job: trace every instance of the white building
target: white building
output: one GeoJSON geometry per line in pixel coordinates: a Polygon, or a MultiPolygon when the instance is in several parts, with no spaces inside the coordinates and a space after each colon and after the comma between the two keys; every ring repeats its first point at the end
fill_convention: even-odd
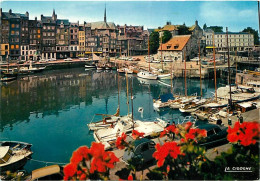
{"type": "MultiPolygon", "coordinates": [[[[228,32],[228,39],[229,47],[230,51],[243,51],[252,50],[254,46],[254,38],[253,34],[248,33],[244,32],[228,32]]],[[[214,34],[214,39],[216,51],[226,51],[227,49],[227,37],[225,32],[219,32],[214,34]]],[[[206,44],[206,48],[212,48],[213,46],[213,31],[211,30],[205,30],[204,33],[206,44]]]]}

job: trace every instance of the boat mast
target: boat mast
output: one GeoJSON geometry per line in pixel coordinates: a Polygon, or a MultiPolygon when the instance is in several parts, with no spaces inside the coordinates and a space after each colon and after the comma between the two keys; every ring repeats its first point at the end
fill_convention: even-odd
{"type": "Polygon", "coordinates": [[[185,49],[184,51],[184,63],[185,69],[184,73],[185,81],[185,96],[187,96],[187,90],[186,77],[186,59],[185,55],[186,57],[185,53],[185,49]]]}
{"type": "Polygon", "coordinates": [[[162,69],[163,71],[163,66],[162,53],[162,35],[161,38],[161,61],[162,69]]]}
{"type": "Polygon", "coordinates": [[[118,74],[118,104],[119,116],[120,114],[120,95],[119,82],[119,71],[118,74]]]}
{"type": "Polygon", "coordinates": [[[172,59],[171,70],[171,92],[173,95],[173,61],[172,59]]]}
{"type": "Polygon", "coordinates": [[[215,48],[214,35],[214,31],[212,35],[213,41],[213,53],[214,67],[214,74],[215,88],[215,97],[217,103],[217,81],[216,72],[216,68],[215,53],[215,48]]]}
{"type": "Polygon", "coordinates": [[[131,103],[132,113],[132,117],[131,115],[133,124],[133,131],[134,129],[134,124],[133,113],[134,115],[133,108],[133,98],[134,100],[133,93],[133,89],[132,91],[133,87],[133,76],[132,78],[131,91],[131,103]]]}
{"type": "Polygon", "coordinates": [[[200,92],[201,98],[203,96],[202,87],[202,83],[201,70],[201,64],[200,51],[200,40],[198,40],[198,43],[199,53],[198,53],[200,65],[200,92]]]}
{"type": "Polygon", "coordinates": [[[128,77],[127,70],[125,76],[126,74],[126,80],[127,94],[127,98],[128,112],[128,116],[129,114],[129,93],[128,89],[129,91],[128,86],[128,77]]]}
{"type": "MultiPolygon", "coordinates": [[[[236,75],[237,77],[237,49],[235,52],[235,56],[236,68],[236,75]]],[[[235,83],[237,86],[237,79],[235,76],[235,83]]]]}
{"type": "Polygon", "coordinates": [[[228,70],[229,74],[228,72],[229,86],[229,91],[230,97],[229,102],[230,110],[232,107],[232,103],[231,88],[231,76],[230,67],[229,52],[228,37],[228,27],[226,27],[226,31],[227,45],[227,49],[228,53],[227,51],[228,55],[228,70]]]}
{"type": "Polygon", "coordinates": [[[148,35],[148,55],[149,69],[149,73],[150,71],[150,48],[149,37],[149,33],[148,35]]]}

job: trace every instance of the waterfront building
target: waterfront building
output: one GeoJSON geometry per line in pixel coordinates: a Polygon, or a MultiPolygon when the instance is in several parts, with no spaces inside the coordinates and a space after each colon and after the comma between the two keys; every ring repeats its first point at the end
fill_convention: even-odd
{"type": "Polygon", "coordinates": [[[57,54],[56,58],[59,59],[64,59],[68,57],[70,57],[69,40],[69,36],[70,24],[69,20],[65,19],[59,19],[57,20],[56,33],[56,50],[57,54]]]}
{"type": "Polygon", "coordinates": [[[85,57],[85,44],[86,40],[85,36],[86,38],[85,31],[85,27],[86,23],[85,21],[83,25],[82,23],[79,27],[79,56],[81,57],[85,57]]]}
{"type": "Polygon", "coordinates": [[[52,58],[56,59],[56,27],[57,15],[55,14],[55,10],[53,10],[53,12],[52,16],[45,16],[41,15],[42,31],[42,58],[45,59],[52,59],[52,58]]]}
{"type": "MultiPolygon", "coordinates": [[[[28,24],[29,32],[29,45],[28,56],[26,60],[35,60],[33,61],[39,60],[41,59],[42,47],[42,26],[41,22],[37,20],[37,18],[36,16],[34,20],[29,20],[28,24]]],[[[22,54],[23,56],[23,51],[22,54]]]]}
{"type": "Polygon", "coordinates": [[[21,38],[20,47],[20,60],[28,60],[28,55],[29,51],[28,53],[29,47],[29,35],[28,26],[29,18],[29,14],[27,11],[25,14],[27,18],[20,18],[21,33],[20,40],[21,38]]]}
{"type": "Polygon", "coordinates": [[[163,59],[167,59],[175,61],[182,62],[184,61],[184,53],[185,55],[185,59],[188,60],[192,58],[193,58],[192,52],[194,52],[192,45],[192,36],[190,35],[179,35],[173,37],[167,42],[159,46],[158,53],[158,57],[162,56],[161,55],[161,51],[162,51],[163,59]]]}
{"type": "Polygon", "coordinates": [[[126,25],[122,26],[117,25],[118,32],[118,36],[117,53],[125,56],[129,56],[146,54],[147,52],[147,45],[146,43],[148,39],[148,32],[144,31],[143,26],[135,26],[129,25],[131,26],[126,25]]]}
{"type": "Polygon", "coordinates": [[[2,8],[1,10],[1,56],[5,58],[2,59],[9,59],[13,61],[19,60],[20,54],[21,39],[23,39],[23,41],[27,41],[25,37],[21,38],[21,23],[26,26],[26,23],[23,23],[29,20],[29,14],[28,12],[24,14],[13,13],[11,9],[7,12],[2,12],[2,8]]]}
{"type": "MultiPolygon", "coordinates": [[[[246,32],[228,32],[228,37],[229,47],[230,51],[245,51],[252,50],[254,46],[254,35],[246,32]]],[[[210,29],[206,29],[204,32],[205,39],[206,43],[206,48],[208,49],[212,49],[213,47],[213,32],[214,34],[215,51],[227,51],[227,40],[226,33],[224,32],[218,32],[214,33],[214,31],[210,29]]]]}
{"type": "Polygon", "coordinates": [[[79,22],[75,23],[70,23],[69,32],[69,43],[70,57],[74,58],[78,57],[79,51],[79,34],[78,36],[79,30],[79,22]]]}
{"type": "Polygon", "coordinates": [[[172,25],[171,22],[166,22],[166,25],[163,27],[157,27],[159,28],[154,30],[154,31],[159,32],[159,36],[161,37],[162,36],[164,31],[169,31],[172,35],[172,37],[178,35],[178,26],[180,25],[172,25]]]}

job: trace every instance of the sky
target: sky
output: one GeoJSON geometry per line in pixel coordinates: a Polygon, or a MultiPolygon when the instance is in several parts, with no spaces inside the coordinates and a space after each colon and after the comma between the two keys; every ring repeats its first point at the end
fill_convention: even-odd
{"type": "Polygon", "coordinates": [[[175,25],[184,23],[188,26],[194,25],[196,19],[202,28],[205,23],[209,26],[219,26],[228,27],[229,31],[237,32],[242,30],[247,27],[251,27],[256,30],[259,30],[258,12],[257,1],[184,1],[186,0],[178,1],[108,1],[45,1],[20,1],[0,0],[0,5],[5,13],[11,9],[15,13],[22,13],[29,12],[29,18],[33,20],[36,16],[39,20],[41,15],[51,16],[54,8],[59,20],[60,19],[68,19],[72,22],[78,22],[83,23],[84,21],[88,22],[103,21],[105,5],[106,3],[107,19],[108,22],[113,22],[120,25],[141,25],[145,28],[156,28],[164,26],[168,20],[175,25]]]}

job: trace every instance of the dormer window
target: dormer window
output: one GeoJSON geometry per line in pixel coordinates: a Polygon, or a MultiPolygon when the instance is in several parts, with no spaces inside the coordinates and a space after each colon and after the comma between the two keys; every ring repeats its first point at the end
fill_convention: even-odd
{"type": "Polygon", "coordinates": [[[174,49],[178,49],[179,47],[178,43],[177,45],[174,46],[174,49]]]}
{"type": "Polygon", "coordinates": [[[171,45],[167,45],[167,49],[170,49],[171,47],[171,45]]]}

